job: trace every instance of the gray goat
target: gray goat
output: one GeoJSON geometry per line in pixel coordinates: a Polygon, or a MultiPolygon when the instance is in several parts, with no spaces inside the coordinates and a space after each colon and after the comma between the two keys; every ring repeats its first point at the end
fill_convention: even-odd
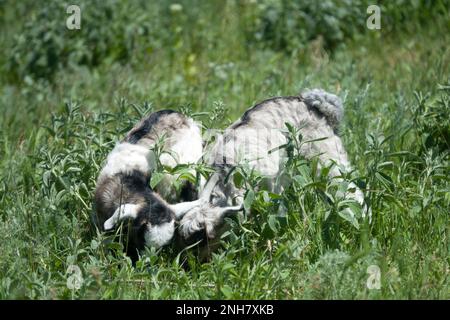
{"type": "MultiPolygon", "coordinates": [[[[319,157],[321,165],[327,165],[331,160],[337,164],[331,167],[330,176],[340,178],[340,170],[348,173],[351,169],[346,151],[340,138],[337,133],[337,128],[343,116],[343,108],[341,100],[336,96],[319,89],[313,89],[297,96],[276,97],[264,101],[247,110],[241,118],[226,129],[223,134],[214,145],[208,161],[216,170],[208,180],[198,202],[192,204],[192,208],[181,218],[178,234],[185,245],[191,244],[205,237],[210,240],[214,240],[220,235],[225,217],[229,214],[243,210],[243,198],[245,190],[236,187],[231,180],[225,184],[225,179],[232,167],[245,161],[273,184],[273,188],[278,192],[282,190],[276,183],[283,161],[286,157],[285,149],[279,149],[274,152],[269,152],[286,143],[287,139],[283,131],[287,122],[299,129],[304,140],[315,140],[326,137],[326,139],[305,144],[301,147],[300,152],[305,158],[319,157]]],[[[364,196],[360,189],[350,182],[349,195],[364,207],[364,196]],[[352,193],[350,189],[357,190],[352,193]]]]}

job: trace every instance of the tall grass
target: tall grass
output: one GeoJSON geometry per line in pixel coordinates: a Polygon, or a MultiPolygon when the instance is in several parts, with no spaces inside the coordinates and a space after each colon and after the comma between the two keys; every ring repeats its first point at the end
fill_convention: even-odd
{"type": "MultiPolygon", "coordinates": [[[[285,11],[293,5],[285,1],[183,1],[181,12],[162,1],[136,1],[126,8],[113,0],[86,9],[81,34],[69,34],[64,28],[64,6],[58,2],[43,5],[38,3],[2,1],[1,24],[10,32],[0,35],[6,53],[1,57],[0,106],[0,298],[62,299],[79,298],[123,299],[200,298],[301,299],[305,298],[374,299],[449,298],[448,266],[450,194],[449,185],[449,63],[448,34],[448,6],[445,1],[419,1],[415,6],[395,7],[383,2],[386,14],[381,31],[370,32],[353,24],[351,14],[340,12],[346,18],[329,25],[330,20],[315,20],[316,27],[304,27],[301,12],[332,12],[336,1],[325,1],[322,7],[305,0],[303,7],[285,11]],[[337,191],[345,186],[326,176],[326,168],[319,171],[315,161],[306,161],[293,152],[284,169],[293,182],[281,195],[256,188],[259,178],[243,168],[236,179],[247,185],[246,205],[257,214],[228,222],[233,226],[220,248],[207,263],[200,263],[193,252],[178,253],[173,247],[146,251],[134,268],[118,242],[109,242],[90,225],[93,191],[100,166],[113,146],[145,113],[164,108],[175,108],[200,120],[206,128],[224,128],[253,104],[270,96],[297,94],[301,88],[318,86],[337,93],[345,100],[345,119],[340,131],[356,171],[345,178],[364,189],[373,214],[370,224],[359,216],[355,221],[341,213],[346,204],[337,191]],[[84,281],[79,291],[67,288],[69,265],[79,265],[84,281]],[[366,288],[368,266],[377,265],[381,270],[381,290],[366,288]],[[110,10],[112,20],[105,24],[102,13],[110,10]],[[39,61],[52,52],[59,58],[39,61]],[[336,40],[334,30],[342,30],[342,37],[336,40]],[[93,40],[98,28],[100,44],[93,40]],[[432,24],[422,17],[433,16],[432,24]],[[48,31],[48,42],[41,41],[48,31]]],[[[354,6],[348,8],[356,20],[363,20],[354,6]]],[[[292,133],[292,151],[299,142],[294,129],[292,133]]]]}

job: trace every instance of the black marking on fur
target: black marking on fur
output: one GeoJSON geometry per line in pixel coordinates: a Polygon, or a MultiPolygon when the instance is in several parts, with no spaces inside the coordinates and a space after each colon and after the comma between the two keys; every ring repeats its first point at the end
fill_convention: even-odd
{"type": "Polygon", "coordinates": [[[167,109],[168,110],[162,110],[155,112],[151,114],[144,120],[142,122],[141,126],[135,129],[132,129],[125,139],[124,140],[124,141],[132,144],[136,144],[139,140],[149,133],[154,125],[159,121],[161,117],[171,114],[176,113],[179,113],[175,111],[167,109]]]}
{"type": "Polygon", "coordinates": [[[145,206],[139,211],[138,216],[135,220],[138,222],[143,219],[149,222],[153,225],[158,225],[173,220],[174,214],[164,201],[149,187],[149,177],[143,177],[142,173],[138,170],[134,170],[130,173],[126,174],[121,173],[123,186],[131,194],[136,195],[138,194],[144,198],[145,206]]]}
{"type": "Polygon", "coordinates": [[[186,181],[183,185],[180,192],[180,198],[181,202],[192,201],[198,199],[198,192],[194,185],[189,181],[186,181]]]}
{"type": "Polygon", "coordinates": [[[125,231],[126,236],[127,234],[125,245],[126,250],[126,254],[130,257],[134,264],[139,258],[139,252],[145,249],[145,234],[147,227],[147,225],[138,219],[133,220],[135,221],[130,221],[129,225],[126,226],[125,231]]]}
{"type": "MultiPolygon", "coordinates": [[[[327,118],[319,109],[312,105],[305,102],[303,98],[300,96],[279,96],[277,97],[269,98],[255,105],[249,109],[245,111],[241,118],[239,122],[232,125],[230,129],[234,130],[242,126],[248,125],[251,119],[253,114],[265,107],[267,103],[272,102],[278,103],[278,102],[283,100],[292,101],[304,102],[309,112],[312,112],[321,118],[327,118]]],[[[333,130],[335,134],[339,135],[339,129],[334,127],[333,126],[333,130]]],[[[230,137],[225,136],[225,142],[229,141],[230,137]]]]}
{"type": "Polygon", "coordinates": [[[138,170],[132,170],[132,171],[128,173],[123,173],[123,172],[116,174],[120,176],[120,179],[124,189],[125,187],[130,194],[141,193],[142,193],[148,190],[145,189],[149,189],[149,183],[150,177],[142,172],[138,170]]]}
{"type": "MultiPolygon", "coordinates": [[[[126,173],[119,173],[114,176],[119,180],[117,183],[125,197],[119,203],[124,204],[129,203],[142,204],[142,208],[138,212],[136,219],[129,219],[123,223],[123,233],[126,235],[124,241],[127,255],[131,258],[134,263],[139,257],[137,253],[145,248],[145,233],[148,227],[162,224],[171,221],[175,219],[175,214],[159,196],[150,188],[149,184],[150,176],[138,170],[134,170],[126,173]]],[[[117,202],[116,205],[104,207],[103,210],[107,210],[110,217],[118,207],[117,202]]],[[[99,226],[102,230],[104,226],[99,226]]]]}
{"type": "Polygon", "coordinates": [[[225,163],[217,164],[215,162],[212,166],[215,171],[217,172],[219,171],[223,173],[224,172],[228,172],[236,167],[236,165],[229,164],[225,163]]]}
{"type": "Polygon", "coordinates": [[[184,239],[185,245],[186,246],[190,246],[198,242],[198,245],[201,245],[207,243],[208,238],[207,236],[206,229],[203,228],[193,233],[186,239],[184,239]]]}
{"type": "Polygon", "coordinates": [[[175,218],[174,214],[165,203],[163,203],[153,192],[148,195],[146,204],[138,213],[137,218],[130,222],[127,234],[128,234],[126,246],[126,252],[134,262],[138,259],[138,252],[139,252],[145,249],[145,234],[148,228],[165,223],[170,222],[175,218]]]}
{"type": "Polygon", "coordinates": [[[240,122],[239,122],[235,124],[230,127],[232,129],[236,129],[241,126],[246,125],[250,122],[251,118],[252,115],[257,111],[266,106],[267,103],[272,102],[273,102],[277,103],[278,101],[283,100],[294,101],[292,100],[302,101],[301,97],[297,96],[286,96],[282,97],[275,97],[267,99],[255,105],[249,109],[245,111],[241,118],[240,117],[240,122]]]}

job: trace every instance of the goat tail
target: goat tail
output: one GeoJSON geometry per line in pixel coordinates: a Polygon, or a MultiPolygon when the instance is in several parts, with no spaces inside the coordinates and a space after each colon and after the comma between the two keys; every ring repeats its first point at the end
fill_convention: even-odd
{"type": "Polygon", "coordinates": [[[333,129],[337,129],[342,119],[343,115],[343,105],[341,99],[337,96],[321,89],[313,89],[311,90],[307,90],[301,93],[300,96],[308,106],[314,108],[322,114],[327,120],[329,124],[333,129]]]}

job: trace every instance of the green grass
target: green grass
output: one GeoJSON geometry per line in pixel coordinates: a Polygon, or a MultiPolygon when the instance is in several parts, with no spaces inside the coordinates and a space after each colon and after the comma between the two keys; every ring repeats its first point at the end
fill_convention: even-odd
{"type": "MultiPolygon", "coordinates": [[[[450,206],[449,151],[450,43],[448,14],[436,17],[431,25],[410,21],[405,30],[386,27],[380,31],[357,33],[330,51],[320,38],[307,42],[301,50],[282,51],[252,43],[241,30],[249,29],[236,13],[237,6],[231,4],[224,7],[224,20],[215,24],[206,18],[196,35],[184,34],[162,41],[150,52],[132,54],[125,62],[107,58],[95,66],[80,64],[55,70],[52,78],[39,79],[30,75],[18,78],[1,77],[0,85],[0,298],[55,299],[239,299],[449,299],[449,218],[450,206]],[[174,108],[197,117],[207,128],[224,128],[256,102],[275,95],[291,95],[306,87],[321,87],[338,94],[345,99],[345,119],[340,132],[356,171],[350,177],[366,188],[373,213],[371,225],[360,219],[358,229],[339,215],[339,198],[331,204],[324,200],[326,194],[334,196],[340,185],[322,175],[315,174],[315,163],[307,163],[295,156],[286,171],[298,180],[280,196],[256,191],[252,205],[257,217],[229,222],[234,226],[223,246],[207,263],[199,263],[193,254],[179,254],[171,247],[146,252],[134,268],[117,243],[104,244],[104,237],[91,227],[90,219],[95,181],[104,160],[116,141],[122,137],[145,112],[166,108],[174,108]],[[84,281],[80,290],[67,289],[68,267],[75,264],[80,268],[84,281]],[[381,290],[367,290],[367,267],[376,264],[381,268],[381,290]],[[288,204],[287,218],[282,220],[274,217],[280,200],[288,204]],[[189,269],[180,266],[185,259],[189,269]]],[[[187,30],[192,20],[187,17],[172,21],[171,28],[187,30]]],[[[8,17],[8,10],[1,20],[9,30],[20,30],[20,23],[8,17]]],[[[8,49],[12,47],[13,38],[2,34],[1,41],[8,49]]],[[[11,49],[0,60],[6,66],[11,49]]],[[[251,187],[255,181],[249,179],[245,182],[251,187]]],[[[244,16],[251,19],[251,9],[244,16]]]]}

